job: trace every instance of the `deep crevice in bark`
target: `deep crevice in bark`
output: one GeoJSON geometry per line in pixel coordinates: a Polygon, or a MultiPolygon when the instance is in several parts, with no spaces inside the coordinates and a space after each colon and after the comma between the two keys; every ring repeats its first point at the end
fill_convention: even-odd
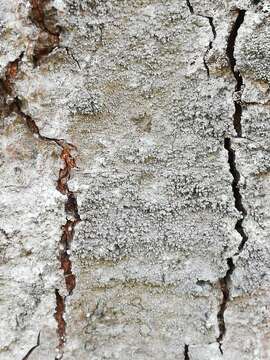
{"type": "Polygon", "coordinates": [[[243,79],[241,75],[239,70],[235,69],[236,65],[236,60],[234,54],[236,38],[237,38],[239,28],[240,28],[244,21],[246,10],[237,9],[237,16],[236,20],[233,25],[227,41],[226,54],[228,58],[230,67],[236,81],[234,97],[235,97],[234,101],[235,111],[233,117],[233,125],[238,137],[242,137],[242,126],[241,122],[242,116],[242,112],[241,95],[244,84],[243,83],[243,79]]]}
{"type": "Polygon", "coordinates": [[[189,345],[185,344],[184,349],[184,360],[190,360],[189,355],[189,345]]]}
{"type": "MultiPolygon", "coordinates": [[[[226,54],[228,58],[231,70],[236,81],[235,90],[235,100],[234,98],[235,111],[233,117],[233,125],[238,137],[242,137],[242,126],[241,122],[242,116],[241,94],[243,86],[243,79],[239,70],[235,69],[236,65],[236,60],[234,56],[235,44],[239,29],[244,21],[246,10],[237,9],[237,17],[233,25],[227,41],[226,54]]],[[[231,186],[235,202],[235,207],[242,217],[236,221],[235,229],[241,237],[241,241],[238,247],[238,251],[233,255],[235,256],[241,253],[248,239],[248,237],[243,228],[243,221],[247,215],[247,211],[244,206],[242,200],[242,196],[239,188],[240,174],[236,165],[236,160],[235,151],[232,147],[230,138],[224,138],[224,147],[228,155],[228,161],[230,172],[233,178],[231,186]]],[[[231,276],[235,270],[235,266],[233,260],[233,256],[227,259],[228,269],[224,277],[219,279],[219,283],[222,294],[222,299],[217,316],[219,334],[217,340],[221,354],[223,354],[222,344],[226,331],[226,326],[224,316],[228,303],[230,300],[230,288],[231,276]]]]}
{"type": "Polygon", "coordinates": [[[40,331],[38,334],[37,341],[36,345],[31,348],[23,358],[22,360],[27,360],[31,354],[36,348],[40,346],[40,331]]]}
{"type": "Polygon", "coordinates": [[[237,255],[243,248],[243,247],[248,239],[248,238],[243,228],[243,222],[247,214],[247,211],[244,206],[242,200],[242,196],[239,187],[240,175],[238,171],[236,166],[235,155],[235,149],[234,151],[231,145],[231,139],[229,138],[225,138],[224,141],[224,147],[227,151],[228,155],[228,162],[230,170],[230,172],[233,178],[232,185],[232,189],[235,201],[235,207],[241,215],[241,219],[238,219],[235,226],[236,231],[240,234],[242,240],[238,248],[238,253],[234,254],[237,255]]]}
{"type": "Polygon", "coordinates": [[[235,266],[232,258],[228,258],[227,261],[228,269],[224,277],[219,280],[219,284],[222,292],[222,300],[217,316],[219,332],[219,336],[218,336],[217,340],[221,354],[223,354],[222,346],[222,342],[226,333],[226,326],[224,316],[225,311],[227,307],[227,303],[229,302],[230,298],[230,288],[231,276],[235,268],[235,266]]]}
{"type": "MultiPolygon", "coordinates": [[[[244,206],[242,200],[242,196],[239,187],[240,175],[237,169],[236,165],[235,150],[231,147],[231,138],[224,138],[224,147],[228,154],[228,161],[230,172],[233,178],[231,185],[233,194],[235,201],[235,207],[240,214],[241,214],[241,218],[236,221],[235,229],[241,237],[241,241],[238,247],[238,251],[233,256],[239,255],[242,251],[248,239],[248,237],[244,230],[243,225],[244,220],[247,215],[247,211],[244,206]]],[[[228,270],[223,278],[219,279],[219,283],[222,293],[222,300],[217,316],[219,331],[219,335],[217,339],[219,346],[220,351],[223,355],[222,342],[226,333],[226,327],[224,318],[224,314],[228,303],[230,299],[230,286],[231,276],[235,268],[232,257],[227,259],[228,270]]]]}
{"type": "Polygon", "coordinates": [[[190,0],[186,0],[186,3],[189,10],[191,14],[194,14],[194,10],[192,4],[191,6],[190,0]]]}

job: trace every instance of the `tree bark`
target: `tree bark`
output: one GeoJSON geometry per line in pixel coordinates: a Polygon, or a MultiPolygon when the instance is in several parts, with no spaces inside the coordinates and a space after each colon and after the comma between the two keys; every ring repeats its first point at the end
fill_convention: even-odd
{"type": "Polygon", "coordinates": [[[0,102],[2,150],[1,154],[0,285],[0,358],[4,360],[19,359],[144,360],[216,360],[220,359],[265,360],[270,358],[269,306],[269,219],[270,161],[269,150],[270,60],[269,3],[265,0],[168,0],[53,0],[3,0],[0,5],[0,102]]]}

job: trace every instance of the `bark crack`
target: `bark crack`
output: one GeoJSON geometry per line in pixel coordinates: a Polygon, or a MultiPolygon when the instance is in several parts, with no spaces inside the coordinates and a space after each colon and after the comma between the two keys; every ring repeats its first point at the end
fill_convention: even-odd
{"type": "Polygon", "coordinates": [[[65,48],[65,49],[67,53],[75,63],[76,63],[80,70],[81,70],[81,67],[79,62],[75,56],[74,55],[70,48],[66,47],[65,48]]]}
{"type": "Polygon", "coordinates": [[[194,10],[192,4],[191,6],[190,0],[186,0],[186,3],[189,10],[192,15],[194,14],[194,10]]]}
{"type": "Polygon", "coordinates": [[[243,248],[248,238],[243,228],[243,221],[247,215],[247,211],[244,206],[242,200],[242,196],[239,188],[240,174],[236,166],[236,161],[235,150],[231,147],[231,138],[224,138],[224,147],[227,151],[228,155],[228,162],[231,174],[233,178],[232,185],[232,189],[235,201],[235,207],[241,215],[241,218],[237,220],[235,227],[236,231],[241,235],[242,240],[238,247],[238,252],[234,255],[238,255],[243,248]]]}
{"type": "MultiPolygon", "coordinates": [[[[34,119],[29,115],[22,111],[21,106],[21,102],[16,96],[9,105],[9,109],[8,114],[15,113],[23,119],[27,127],[34,136],[43,141],[56,143],[61,149],[61,159],[65,165],[59,170],[59,174],[56,189],[67,197],[65,204],[65,211],[68,217],[65,224],[62,227],[62,234],[59,243],[59,260],[64,274],[66,287],[68,294],[68,296],[72,294],[76,284],[76,278],[72,271],[72,263],[70,259],[70,254],[71,244],[74,237],[75,227],[80,220],[76,196],[73,191],[70,191],[68,184],[71,174],[71,170],[76,167],[75,159],[71,153],[76,147],[62,139],[50,138],[42,135],[34,119]]],[[[61,296],[58,289],[55,290],[56,298],[56,305],[55,316],[58,326],[59,343],[58,350],[62,352],[65,340],[65,323],[63,320],[65,309],[65,303],[66,297],[61,296]]],[[[57,357],[57,359],[61,359],[61,357],[57,357]]]]}
{"type": "MultiPolygon", "coordinates": [[[[243,227],[243,223],[247,215],[247,211],[243,204],[242,197],[239,186],[240,178],[240,174],[236,165],[236,156],[235,151],[232,147],[231,139],[227,136],[224,140],[224,147],[228,155],[228,159],[229,169],[233,179],[231,185],[234,198],[234,205],[240,216],[235,225],[235,229],[241,237],[241,241],[236,252],[230,257],[226,259],[227,263],[228,269],[224,277],[219,279],[219,284],[222,294],[222,299],[217,316],[217,321],[219,330],[219,334],[216,340],[217,340],[221,354],[223,354],[222,344],[226,333],[226,325],[224,316],[228,303],[230,300],[230,293],[231,277],[235,269],[235,265],[232,257],[239,255],[242,252],[245,245],[248,240],[248,237],[243,227]]],[[[236,81],[234,96],[234,101],[235,111],[233,117],[233,125],[238,137],[242,137],[242,126],[241,122],[242,116],[242,107],[241,98],[244,84],[243,83],[243,79],[238,69],[236,69],[236,60],[234,55],[236,39],[238,34],[238,31],[244,21],[246,10],[237,9],[237,17],[233,25],[227,41],[226,54],[229,61],[230,68],[236,81]]]]}
{"type": "Polygon", "coordinates": [[[59,244],[59,259],[61,267],[63,271],[66,285],[67,295],[65,296],[60,295],[59,289],[55,289],[56,301],[55,318],[58,325],[58,338],[59,336],[58,353],[56,359],[62,359],[64,351],[64,347],[66,340],[66,323],[64,319],[66,305],[65,305],[67,297],[71,295],[76,285],[76,278],[72,271],[72,262],[70,258],[71,248],[71,244],[74,238],[75,230],[76,225],[81,221],[78,209],[77,200],[73,191],[70,191],[68,184],[71,174],[71,170],[76,167],[75,159],[70,152],[75,148],[77,150],[75,146],[69,143],[68,146],[62,147],[61,158],[64,165],[59,171],[59,175],[56,188],[61,193],[67,197],[65,204],[65,210],[67,217],[66,223],[62,227],[62,233],[59,244]]]}
{"type": "Polygon", "coordinates": [[[201,15],[201,16],[207,18],[209,22],[213,36],[212,40],[210,40],[208,47],[205,53],[203,58],[204,66],[206,70],[208,78],[210,77],[210,73],[209,66],[207,62],[207,56],[209,52],[210,52],[213,47],[213,43],[216,38],[216,31],[213,20],[213,17],[201,15]]]}
{"type": "MultiPolygon", "coordinates": [[[[236,166],[236,160],[235,151],[232,147],[230,138],[224,138],[224,147],[227,152],[228,156],[228,161],[230,172],[233,178],[231,185],[234,198],[235,202],[235,207],[241,216],[237,221],[235,225],[235,229],[241,237],[241,241],[238,246],[238,250],[234,253],[234,257],[235,256],[239,255],[242,251],[248,239],[248,237],[243,227],[243,221],[247,215],[247,211],[244,206],[242,200],[242,196],[239,188],[240,174],[236,166]]],[[[222,299],[217,316],[218,325],[219,329],[219,336],[217,337],[217,341],[219,344],[220,351],[223,355],[222,344],[223,340],[226,333],[226,326],[224,316],[225,310],[226,312],[227,305],[230,300],[230,290],[231,276],[235,270],[235,266],[233,260],[233,256],[227,259],[228,269],[224,277],[219,279],[219,284],[221,289],[222,295],[222,299]]]]}
{"type": "MultiPolygon", "coordinates": [[[[66,285],[67,296],[61,296],[59,289],[55,289],[56,302],[55,317],[58,329],[57,329],[59,341],[58,344],[58,353],[56,359],[62,359],[66,340],[66,323],[64,318],[66,298],[71,295],[76,285],[76,278],[72,271],[72,262],[70,258],[71,244],[73,240],[75,231],[75,227],[80,221],[76,196],[73,191],[69,190],[68,182],[71,176],[72,169],[76,168],[76,161],[71,152],[77,151],[76,146],[61,139],[48,139],[41,135],[34,121],[31,119],[33,126],[41,139],[56,142],[61,148],[61,153],[60,157],[62,161],[63,165],[60,169],[56,188],[60,193],[66,196],[65,206],[65,210],[67,217],[66,223],[62,227],[62,232],[59,244],[59,252],[58,257],[60,262],[60,266],[63,271],[66,285]]],[[[30,0],[31,7],[30,18],[35,25],[41,30],[34,49],[33,60],[34,67],[42,61],[43,57],[49,55],[55,48],[59,47],[60,41],[61,29],[56,20],[56,10],[52,7],[47,7],[51,0],[30,0]]],[[[70,53],[66,47],[67,54],[70,55],[70,53]]]]}
{"type": "MultiPolygon", "coordinates": [[[[63,271],[66,285],[67,295],[65,296],[60,295],[59,289],[55,289],[56,305],[54,317],[57,323],[58,343],[56,360],[63,357],[63,350],[66,339],[66,323],[64,318],[66,298],[71,295],[76,285],[76,278],[72,271],[72,263],[70,258],[71,244],[74,237],[75,227],[81,219],[79,214],[76,196],[74,192],[69,189],[68,182],[71,176],[72,169],[76,168],[76,161],[72,153],[77,151],[76,146],[62,139],[50,138],[42,135],[33,117],[22,110],[22,103],[18,96],[14,93],[14,87],[20,64],[24,56],[24,51],[13,61],[9,62],[6,66],[4,74],[0,81],[0,113],[4,118],[13,113],[17,114],[24,122],[33,136],[43,141],[54,143],[61,149],[60,159],[62,160],[62,165],[59,172],[56,188],[59,192],[66,196],[65,207],[65,212],[67,216],[66,222],[62,227],[62,232],[59,244],[59,252],[58,256],[60,263],[60,267],[63,271]]],[[[32,58],[32,62],[34,67],[38,65],[44,57],[51,53],[55,48],[59,46],[60,38],[60,28],[57,24],[55,18],[55,9],[47,7],[51,0],[30,0],[31,8],[29,17],[32,21],[41,31],[36,42],[32,58]]],[[[29,356],[39,344],[40,338],[40,332],[38,338],[37,345],[30,349],[23,360],[26,360],[29,356]]]]}
{"type": "Polygon", "coordinates": [[[241,101],[242,93],[244,85],[243,83],[243,79],[240,72],[236,67],[236,59],[234,55],[236,39],[238,34],[238,31],[244,21],[246,10],[237,9],[237,17],[233,25],[227,41],[226,54],[229,61],[230,68],[233,75],[236,81],[235,89],[234,94],[234,101],[235,111],[233,117],[233,122],[234,128],[238,137],[242,137],[242,126],[241,122],[242,116],[242,106],[241,101]]]}
{"type": "Polygon", "coordinates": [[[220,279],[219,280],[219,284],[222,294],[222,301],[219,307],[219,310],[217,314],[217,318],[219,331],[219,336],[217,337],[217,341],[219,345],[219,349],[222,355],[223,355],[222,343],[226,333],[226,326],[224,316],[225,310],[226,312],[227,305],[230,299],[230,292],[231,276],[235,268],[232,257],[231,257],[227,259],[227,261],[228,269],[224,277],[220,279]]]}
{"type": "Polygon", "coordinates": [[[184,360],[190,360],[189,353],[189,345],[185,344],[184,347],[184,360]]]}
{"type": "Polygon", "coordinates": [[[194,12],[194,9],[190,1],[191,0],[186,0],[186,3],[191,15],[194,15],[202,17],[208,20],[212,33],[213,37],[212,38],[209,42],[208,46],[203,56],[203,62],[207,75],[208,79],[210,76],[210,71],[209,66],[207,62],[207,56],[210,51],[213,47],[213,43],[216,38],[216,34],[217,35],[213,17],[197,13],[194,12]]]}
{"type": "Polygon", "coordinates": [[[36,345],[31,348],[23,358],[22,360],[27,360],[31,354],[36,348],[40,346],[40,331],[38,334],[37,341],[36,345]]]}

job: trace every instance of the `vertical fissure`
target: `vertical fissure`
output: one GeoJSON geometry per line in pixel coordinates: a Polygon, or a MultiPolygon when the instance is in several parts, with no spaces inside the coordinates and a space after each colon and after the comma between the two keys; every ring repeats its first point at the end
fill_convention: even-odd
{"type": "Polygon", "coordinates": [[[190,360],[189,353],[189,345],[185,344],[184,347],[184,360],[190,360]]]}
{"type": "MultiPolygon", "coordinates": [[[[226,53],[229,63],[231,71],[236,81],[234,96],[234,104],[235,110],[233,116],[233,124],[237,137],[242,137],[242,126],[241,122],[242,118],[242,111],[241,96],[244,84],[240,71],[236,67],[236,59],[234,54],[236,41],[239,29],[243,23],[245,18],[246,10],[237,9],[237,16],[228,37],[226,49],[226,53]]],[[[248,237],[243,227],[243,223],[247,215],[247,211],[243,204],[242,197],[240,190],[240,174],[236,165],[236,153],[232,146],[231,138],[227,137],[224,140],[224,147],[227,152],[229,168],[229,170],[233,179],[231,183],[232,192],[234,197],[234,205],[239,214],[239,217],[235,225],[235,229],[241,237],[241,241],[236,252],[235,252],[233,256],[239,255],[242,251],[248,239],[248,237]]],[[[230,300],[230,291],[231,277],[235,269],[235,265],[232,256],[226,259],[228,268],[228,269],[224,277],[219,279],[219,284],[222,294],[222,298],[217,315],[217,321],[219,330],[219,334],[217,340],[221,354],[223,354],[222,344],[226,333],[226,325],[224,316],[228,303],[230,300]]]]}
{"type": "Polygon", "coordinates": [[[210,51],[213,47],[213,43],[216,38],[216,31],[213,20],[213,17],[201,15],[201,16],[206,18],[207,19],[208,19],[210,27],[212,32],[213,38],[214,39],[210,40],[208,47],[205,53],[203,58],[204,66],[206,70],[208,78],[210,77],[210,70],[207,61],[207,56],[210,51]]]}
{"type": "MultiPolygon", "coordinates": [[[[233,178],[231,185],[234,198],[234,205],[241,217],[237,221],[235,225],[235,230],[240,234],[241,240],[237,252],[234,253],[234,256],[239,255],[243,249],[248,239],[248,237],[243,227],[243,221],[247,215],[247,211],[243,204],[242,197],[239,186],[240,178],[240,174],[237,168],[236,163],[236,158],[235,151],[232,147],[231,140],[230,138],[224,138],[224,147],[227,152],[228,156],[228,160],[229,168],[231,174],[233,178]]],[[[222,299],[217,316],[218,325],[219,329],[219,335],[217,339],[219,346],[220,351],[223,355],[222,342],[226,333],[226,326],[224,316],[225,310],[226,312],[227,305],[230,300],[230,288],[231,276],[235,270],[235,266],[232,257],[227,259],[228,270],[223,278],[219,279],[219,283],[222,294],[222,299]]]]}
{"type": "Polygon", "coordinates": [[[191,14],[194,14],[194,10],[192,5],[191,4],[190,0],[186,0],[186,3],[189,10],[191,14]]]}
{"type": "MultiPolygon", "coordinates": [[[[60,262],[60,267],[63,272],[64,276],[67,294],[66,296],[61,295],[59,289],[55,289],[56,302],[55,317],[57,324],[58,338],[59,338],[57,350],[58,350],[57,359],[63,358],[64,347],[66,340],[66,322],[64,318],[66,306],[66,298],[71,295],[76,285],[76,278],[72,270],[72,262],[70,257],[71,249],[71,244],[73,240],[75,231],[75,227],[80,220],[76,196],[73,191],[69,190],[68,182],[71,176],[71,172],[76,166],[76,161],[71,152],[78,150],[75,146],[62,140],[54,139],[57,144],[61,146],[61,153],[60,157],[63,165],[59,171],[56,189],[62,194],[66,196],[65,207],[65,211],[67,218],[66,223],[62,225],[62,232],[59,243],[59,249],[58,258],[60,262]]],[[[31,8],[30,17],[33,22],[41,31],[34,49],[33,62],[35,66],[39,65],[44,56],[49,55],[53,50],[59,46],[60,40],[61,30],[54,17],[55,13],[47,11],[46,6],[47,1],[39,0],[30,0],[31,8]]]]}
{"type": "MultiPolygon", "coordinates": [[[[67,296],[61,295],[59,289],[55,289],[56,302],[55,317],[57,324],[57,330],[59,339],[57,348],[58,352],[56,359],[62,359],[66,340],[66,323],[65,319],[66,301],[67,297],[71,295],[76,285],[76,277],[72,270],[72,262],[70,257],[71,251],[71,245],[74,238],[75,228],[78,223],[81,219],[79,214],[77,200],[75,193],[69,189],[68,182],[71,176],[72,169],[76,168],[76,161],[72,153],[77,151],[76,146],[67,142],[62,139],[49,139],[40,135],[40,133],[34,121],[32,121],[40,138],[44,140],[55,141],[61,148],[61,153],[60,157],[62,161],[62,165],[59,172],[56,188],[61,194],[66,196],[65,205],[66,223],[62,225],[62,232],[59,243],[58,258],[60,263],[60,267],[64,275],[67,296]]],[[[33,65],[38,66],[44,57],[49,55],[52,51],[60,46],[60,37],[62,29],[57,23],[56,16],[56,11],[53,7],[49,8],[50,0],[29,0],[31,7],[29,16],[32,21],[40,31],[39,35],[34,48],[33,55],[33,65]]],[[[71,54],[66,47],[67,55],[71,54]]]]}
{"type": "Polygon", "coordinates": [[[241,219],[237,220],[235,228],[236,230],[240,235],[242,239],[242,240],[238,248],[239,252],[243,247],[248,238],[243,228],[243,222],[247,214],[247,210],[245,208],[243,204],[242,197],[239,186],[240,178],[240,174],[236,166],[236,160],[235,151],[232,147],[230,138],[225,138],[224,141],[224,147],[226,150],[228,154],[228,161],[230,172],[233,178],[232,185],[231,183],[232,189],[232,190],[235,202],[235,207],[241,215],[241,219]]]}
{"type": "Polygon", "coordinates": [[[59,174],[56,187],[59,192],[66,196],[65,207],[65,212],[67,216],[66,222],[62,227],[62,234],[59,243],[59,253],[58,257],[60,262],[60,268],[63,270],[67,292],[68,296],[62,296],[57,288],[55,291],[56,300],[55,317],[57,324],[57,330],[59,338],[58,351],[58,355],[56,359],[61,359],[63,355],[63,348],[65,343],[66,323],[64,320],[66,298],[71,295],[76,285],[76,278],[72,271],[72,262],[70,258],[71,246],[75,232],[75,227],[81,219],[79,214],[77,201],[75,193],[69,189],[68,184],[71,174],[71,170],[76,167],[75,159],[70,152],[75,149],[77,150],[75,146],[60,139],[46,137],[42,135],[34,119],[29,115],[22,111],[21,106],[21,102],[16,96],[9,105],[9,114],[13,112],[22,118],[30,132],[39,139],[43,141],[56,143],[62,150],[61,153],[61,159],[65,165],[59,170],[59,174]]]}
{"type": "Polygon", "coordinates": [[[225,312],[227,307],[227,303],[229,302],[230,298],[230,290],[231,276],[235,268],[232,257],[231,257],[227,259],[227,263],[228,269],[224,277],[219,280],[219,283],[222,294],[222,299],[217,316],[218,325],[219,331],[219,336],[217,337],[217,341],[219,345],[219,349],[221,353],[222,354],[223,354],[222,343],[226,333],[226,327],[224,315],[225,312]]]}
{"type": "Polygon", "coordinates": [[[240,72],[236,67],[236,59],[234,54],[235,50],[235,46],[236,40],[238,33],[239,28],[240,28],[244,21],[246,10],[237,9],[237,17],[233,25],[227,41],[226,54],[229,61],[230,68],[233,75],[236,81],[234,95],[234,104],[235,110],[233,116],[233,122],[234,128],[238,137],[242,137],[242,126],[241,122],[242,118],[242,110],[241,97],[244,84],[243,83],[243,79],[240,72]]]}
{"type": "Polygon", "coordinates": [[[71,176],[72,169],[76,167],[76,163],[75,159],[72,155],[72,150],[77,150],[75,146],[71,144],[66,144],[62,147],[61,158],[63,165],[59,171],[56,189],[62,194],[66,196],[65,207],[65,211],[67,218],[66,222],[62,227],[62,234],[59,243],[59,252],[58,256],[60,263],[61,270],[63,271],[67,293],[67,295],[65,296],[60,295],[59,289],[55,289],[56,301],[56,307],[55,316],[58,326],[58,335],[59,339],[58,348],[58,354],[56,359],[62,359],[64,351],[64,347],[66,340],[66,323],[64,319],[67,297],[71,295],[76,286],[76,277],[72,270],[72,262],[70,257],[71,251],[71,245],[74,238],[75,230],[76,225],[81,221],[78,209],[78,206],[76,196],[73,191],[69,190],[68,182],[71,176]]]}
{"type": "Polygon", "coordinates": [[[207,62],[207,56],[209,52],[213,47],[213,43],[216,38],[217,32],[216,34],[216,29],[215,29],[213,17],[207,16],[208,15],[196,14],[194,11],[194,9],[190,1],[191,0],[186,0],[186,3],[191,15],[194,15],[202,17],[207,19],[209,23],[212,33],[213,37],[209,42],[208,46],[203,56],[203,62],[207,75],[208,79],[210,76],[210,71],[209,66],[207,62]]]}

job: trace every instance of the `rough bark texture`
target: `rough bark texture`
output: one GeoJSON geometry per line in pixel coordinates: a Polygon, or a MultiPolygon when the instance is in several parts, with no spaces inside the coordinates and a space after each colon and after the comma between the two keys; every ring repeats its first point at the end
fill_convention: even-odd
{"type": "Polygon", "coordinates": [[[270,95],[270,6],[267,0],[167,0],[2,0],[0,4],[0,68],[1,158],[0,289],[0,360],[86,359],[227,360],[270,360],[269,280],[270,242],[269,194],[270,186],[269,117],[270,95]]]}

